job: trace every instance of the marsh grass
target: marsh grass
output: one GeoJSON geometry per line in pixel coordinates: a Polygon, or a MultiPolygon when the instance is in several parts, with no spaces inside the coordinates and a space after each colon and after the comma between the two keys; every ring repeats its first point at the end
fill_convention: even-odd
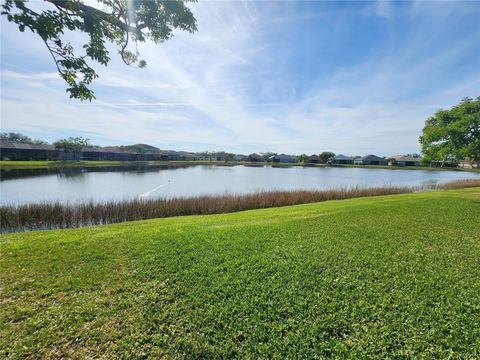
{"type": "Polygon", "coordinates": [[[118,201],[73,203],[47,202],[19,205],[5,205],[0,207],[0,232],[4,233],[25,231],[83,227],[87,226],[157,218],[192,215],[220,214],[247,210],[285,206],[335,200],[339,200],[362,197],[389,195],[422,191],[447,190],[480,186],[480,180],[473,179],[455,181],[439,185],[435,184],[420,186],[398,186],[320,190],[307,190],[260,192],[242,195],[225,194],[221,195],[207,195],[187,198],[149,199],[138,199],[118,201]]]}

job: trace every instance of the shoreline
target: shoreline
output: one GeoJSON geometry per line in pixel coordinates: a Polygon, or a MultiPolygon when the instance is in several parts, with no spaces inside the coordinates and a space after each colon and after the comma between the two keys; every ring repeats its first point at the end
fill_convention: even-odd
{"type": "Polygon", "coordinates": [[[115,161],[91,161],[87,160],[69,161],[12,161],[4,160],[0,162],[0,170],[36,169],[55,168],[86,167],[103,167],[120,166],[124,167],[143,166],[147,167],[152,166],[189,166],[204,165],[227,166],[237,166],[241,165],[249,167],[261,167],[265,166],[282,167],[305,167],[328,168],[357,168],[376,169],[399,170],[414,170],[437,171],[452,171],[475,172],[480,172],[480,169],[460,168],[461,167],[451,168],[447,168],[424,166],[394,166],[372,165],[333,165],[314,163],[282,163],[260,162],[235,162],[213,161],[203,161],[199,160],[191,161],[135,161],[131,162],[115,161]]]}
{"type": "Polygon", "coordinates": [[[268,191],[239,195],[205,195],[193,197],[181,198],[138,199],[115,201],[69,203],[55,202],[43,202],[20,205],[0,205],[0,233],[27,232],[38,230],[47,230],[71,228],[78,228],[158,218],[177,217],[193,215],[205,215],[231,213],[257,209],[272,208],[336,200],[424,192],[480,187],[480,179],[464,179],[437,185],[413,186],[396,186],[343,189],[321,190],[268,191]]]}

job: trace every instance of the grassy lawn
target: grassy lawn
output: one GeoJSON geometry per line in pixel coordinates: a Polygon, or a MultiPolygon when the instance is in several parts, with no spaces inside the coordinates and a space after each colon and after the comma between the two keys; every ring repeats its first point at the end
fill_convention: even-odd
{"type": "Polygon", "coordinates": [[[480,358],[480,350],[480,187],[470,189],[364,198],[242,212],[222,215],[178,217],[79,229],[12,234],[0,236],[0,267],[2,282],[0,321],[0,358],[253,358],[480,358]]]}

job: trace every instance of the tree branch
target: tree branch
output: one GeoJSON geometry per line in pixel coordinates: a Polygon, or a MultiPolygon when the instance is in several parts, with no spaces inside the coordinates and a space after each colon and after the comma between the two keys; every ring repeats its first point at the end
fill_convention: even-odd
{"type": "MultiPolygon", "coordinates": [[[[141,35],[141,30],[147,26],[144,24],[140,24],[135,27],[133,27],[121,21],[116,17],[103,11],[90,6],[84,4],[80,2],[76,3],[73,3],[69,1],[61,0],[43,0],[50,3],[66,12],[74,10],[70,5],[72,4],[75,7],[80,11],[84,13],[87,13],[111,24],[118,27],[124,31],[128,33],[133,33],[137,35],[141,35]]],[[[78,12],[74,14],[79,15],[78,12]]]]}

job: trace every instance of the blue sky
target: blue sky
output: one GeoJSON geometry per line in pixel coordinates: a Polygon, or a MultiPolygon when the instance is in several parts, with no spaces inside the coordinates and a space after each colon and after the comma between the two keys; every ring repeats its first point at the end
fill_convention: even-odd
{"type": "MultiPolygon", "coordinates": [[[[438,109],[452,106],[466,96],[480,96],[480,2],[438,1],[390,2],[261,1],[241,2],[200,1],[191,5],[198,22],[199,31],[194,34],[180,33],[164,44],[143,43],[139,49],[148,66],[142,70],[125,66],[112,50],[112,60],[107,68],[97,66],[100,77],[93,86],[98,100],[91,103],[69,99],[48,53],[37,36],[28,32],[22,33],[1,18],[1,131],[16,131],[51,141],[68,136],[84,136],[99,145],[146,143],[165,149],[200,151],[205,150],[225,150],[238,153],[267,151],[310,154],[328,150],[353,155],[375,154],[384,155],[419,152],[418,139],[425,120],[438,109]]],[[[32,1],[37,8],[49,7],[42,1],[32,1]]],[[[77,34],[72,34],[72,42],[82,38],[77,34]]]]}

